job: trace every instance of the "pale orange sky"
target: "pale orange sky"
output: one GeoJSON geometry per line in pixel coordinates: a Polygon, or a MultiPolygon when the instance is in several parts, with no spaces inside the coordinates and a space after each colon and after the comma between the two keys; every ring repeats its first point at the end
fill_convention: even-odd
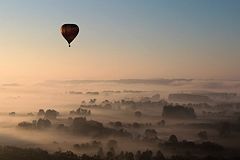
{"type": "Polygon", "coordinates": [[[36,2],[22,1],[0,2],[0,18],[1,28],[0,32],[1,36],[0,41],[0,66],[1,82],[58,80],[59,79],[111,79],[134,78],[203,78],[226,79],[240,79],[239,70],[240,66],[239,61],[240,57],[239,14],[237,14],[239,3],[226,5],[224,2],[216,4],[214,9],[210,8],[213,2],[196,2],[188,1],[184,2],[152,1],[141,1],[141,3],[125,1],[118,2],[116,1],[109,3],[109,1],[102,2],[94,1],[91,3],[87,1],[75,1],[70,4],[66,2],[54,5],[50,0],[45,0],[40,2],[36,2]],[[61,36],[59,30],[62,24],[68,22],[74,22],[80,26],[80,34],[74,41],[71,48],[68,48],[67,44],[61,36]]]}

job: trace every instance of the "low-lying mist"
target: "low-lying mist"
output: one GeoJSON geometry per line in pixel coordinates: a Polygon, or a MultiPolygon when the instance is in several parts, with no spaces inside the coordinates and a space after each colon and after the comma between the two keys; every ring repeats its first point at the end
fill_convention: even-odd
{"type": "Polygon", "coordinates": [[[81,154],[85,153],[92,155],[102,150],[107,151],[112,148],[118,153],[125,151],[137,152],[138,150],[143,151],[148,149],[154,151],[160,150],[166,155],[183,154],[187,151],[197,155],[204,154],[228,153],[239,149],[240,131],[240,112],[239,81],[227,81],[217,82],[213,81],[187,80],[181,79],[179,80],[130,80],[108,81],[49,81],[37,84],[16,84],[8,85],[4,84],[0,89],[1,110],[0,113],[0,143],[3,145],[34,148],[39,147],[50,152],[62,151],[66,151],[70,150],[77,154],[81,154]],[[215,148],[214,153],[205,151],[206,147],[215,148]],[[173,148],[180,147],[181,149],[176,152],[173,148]]]}

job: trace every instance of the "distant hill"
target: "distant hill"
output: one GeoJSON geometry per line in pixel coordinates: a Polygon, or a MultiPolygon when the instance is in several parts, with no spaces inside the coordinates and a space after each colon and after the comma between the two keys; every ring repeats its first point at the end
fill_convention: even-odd
{"type": "Polygon", "coordinates": [[[188,102],[203,103],[211,102],[212,101],[208,96],[204,95],[191,94],[181,93],[175,93],[173,94],[169,94],[168,99],[169,101],[180,102],[188,102]]]}

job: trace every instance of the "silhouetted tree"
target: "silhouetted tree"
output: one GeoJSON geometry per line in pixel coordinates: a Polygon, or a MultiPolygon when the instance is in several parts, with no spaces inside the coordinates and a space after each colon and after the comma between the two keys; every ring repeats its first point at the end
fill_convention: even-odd
{"type": "Polygon", "coordinates": [[[45,114],[45,118],[48,119],[56,119],[59,114],[60,113],[54,110],[48,109],[45,114]]]}
{"type": "Polygon", "coordinates": [[[152,160],[152,155],[153,155],[152,151],[148,150],[143,152],[142,153],[140,159],[141,160],[152,160]]]}
{"type": "Polygon", "coordinates": [[[155,129],[146,129],[144,133],[145,137],[145,138],[150,139],[156,139],[157,137],[157,133],[155,129]]]}
{"type": "Polygon", "coordinates": [[[28,122],[27,122],[23,121],[25,122],[20,122],[18,125],[18,127],[28,129],[30,129],[34,127],[32,123],[28,122]]]}
{"type": "Polygon", "coordinates": [[[231,131],[231,127],[229,122],[221,122],[220,124],[219,122],[218,131],[220,136],[222,137],[226,137],[230,135],[231,131]]]}
{"type": "Polygon", "coordinates": [[[160,125],[158,126],[164,127],[166,123],[165,120],[162,120],[156,124],[160,125]]]}
{"type": "Polygon", "coordinates": [[[10,111],[9,116],[15,116],[17,114],[15,112],[11,112],[10,111]]]}
{"type": "Polygon", "coordinates": [[[141,156],[141,152],[142,151],[138,150],[135,155],[135,158],[136,160],[140,160],[141,156]]]}
{"type": "Polygon", "coordinates": [[[113,147],[112,146],[108,152],[107,152],[106,156],[106,160],[114,160],[115,155],[115,151],[113,147]]]}
{"type": "Polygon", "coordinates": [[[137,111],[133,114],[138,118],[140,118],[142,115],[143,114],[139,111],[137,111]]]}
{"type": "Polygon", "coordinates": [[[165,158],[161,151],[157,151],[155,157],[154,155],[153,160],[165,160],[165,158]]]}
{"type": "Polygon", "coordinates": [[[107,142],[107,147],[110,148],[117,148],[117,141],[112,139],[107,142]]]}
{"type": "Polygon", "coordinates": [[[43,109],[39,109],[39,111],[37,115],[40,116],[44,116],[45,115],[45,111],[43,109]]]}
{"type": "Polygon", "coordinates": [[[33,116],[35,115],[31,112],[26,114],[28,115],[26,116],[33,116]]]}
{"type": "Polygon", "coordinates": [[[207,140],[208,138],[207,132],[205,131],[201,131],[198,133],[198,137],[203,140],[207,140]]]}
{"type": "Polygon", "coordinates": [[[168,140],[168,142],[173,144],[178,143],[178,140],[176,135],[171,135],[168,140]]]}
{"type": "Polygon", "coordinates": [[[96,99],[94,98],[95,99],[90,99],[89,102],[90,105],[94,105],[96,103],[96,99]]]}
{"type": "Polygon", "coordinates": [[[134,154],[131,152],[126,152],[125,155],[125,159],[128,160],[134,160],[134,154]]]}
{"type": "Polygon", "coordinates": [[[37,122],[36,126],[37,124],[37,128],[41,128],[39,129],[45,128],[49,128],[51,126],[51,122],[47,119],[42,119],[40,118],[37,122]]]}
{"type": "Polygon", "coordinates": [[[168,106],[164,106],[162,116],[168,118],[177,118],[188,119],[192,119],[196,118],[196,115],[193,108],[189,107],[185,107],[180,105],[172,106],[174,105],[166,105],[168,106]]]}
{"type": "Polygon", "coordinates": [[[97,154],[101,159],[104,158],[104,154],[103,149],[104,148],[100,147],[97,153],[97,154]]]}

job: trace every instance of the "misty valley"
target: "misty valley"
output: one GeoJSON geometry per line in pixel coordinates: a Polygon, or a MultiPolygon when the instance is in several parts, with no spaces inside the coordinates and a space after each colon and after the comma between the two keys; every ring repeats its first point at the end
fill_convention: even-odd
{"type": "Polygon", "coordinates": [[[0,159],[37,159],[94,159],[99,160],[112,159],[141,160],[182,159],[228,159],[239,158],[240,140],[240,98],[238,89],[236,82],[222,82],[222,87],[208,87],[214,83],[207,81],[202,82],[191,80],[166,80],[138,82],[138,81],[127,80],[120,82],[84,82],[80,81],[62,82],[50,82],[30,86],[6,86],[1,89],[6,91],[5,96],[1,95],[2,102],[8,101],[10,107],[6,107],[1,111],[0,116],[0,155],[0,159]],[[13,95],[13,93],[20,93],[13,96],[17,97],[9,100],[8,96],[13,95]],[[229,92],[224,86],[233,86],[229,92]],[[37,100],[30,103],[28,101],[29,98],[37,100]],[[32,107],[32,103],[40,105],[32,107]],[[58,98],[60,103],[55,103],[58,98]],[[181,88],[187,88],[184,92],[181,88]],[[27,107],[19,107],[24,105],[27,107]]]}

